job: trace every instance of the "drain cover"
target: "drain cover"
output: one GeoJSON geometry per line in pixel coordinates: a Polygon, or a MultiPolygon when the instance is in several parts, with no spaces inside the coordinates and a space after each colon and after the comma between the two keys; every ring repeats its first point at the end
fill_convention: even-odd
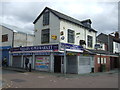
{"type": "Polygon", "coordinates": [[[10,81],[19,82],[25,82],[25,80],[19,79],[13,79],[10,81]]]}

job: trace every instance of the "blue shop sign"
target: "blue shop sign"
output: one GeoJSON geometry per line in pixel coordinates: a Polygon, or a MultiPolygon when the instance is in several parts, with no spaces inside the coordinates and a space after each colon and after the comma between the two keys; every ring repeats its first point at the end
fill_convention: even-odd
{"type": "Polygon", "coordinates": [[[11,55],[15,56],[19,56],[23,54],[21,53],[12,53],[11,55]]]}
{"type": "Polygon", "coordinates": [[[34,46],[24,47],[20,47],[12,48],[11,51],[30,51],[43,50],[58,50],[58,44],[54,45],[48,45],[34,46]]]}
{"type": "Polygon", "coordinates": [[[40,53],[35,53],[35,55],[50,55],[50,52],[38,52],[40,53]]]}
{"type": "Polygon", "coordinates": [[[61,43],[60,46],[60,50],[64,50],[65,47],[65,49],[76,50],[83,50],[83,46],[74,45],[66,43],[61,43]]]}

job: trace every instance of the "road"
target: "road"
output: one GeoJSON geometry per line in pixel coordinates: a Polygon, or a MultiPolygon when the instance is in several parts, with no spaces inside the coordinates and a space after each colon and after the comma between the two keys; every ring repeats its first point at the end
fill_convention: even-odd
{"type": "Polygon", "coordinates": [[[107,72],[109,73],[100,73],[84,74],[80,75],[72,74],[68,74],[66,75],[53,73],[41,72],[27,72],[21,73],[23,72],[18,72],[7,70],[3,70],[3,80],[5,83],[4,82],[3,87],[8,88],[118,88],[118,73],[114,72],[114,73],[107,72]]]}

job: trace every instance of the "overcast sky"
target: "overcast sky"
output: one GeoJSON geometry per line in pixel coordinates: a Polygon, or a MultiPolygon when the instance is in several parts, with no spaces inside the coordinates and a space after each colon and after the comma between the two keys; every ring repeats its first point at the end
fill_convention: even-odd
{"type": "Polygon", "coordinates": [[[116,2],[97,2],[98,1],[87,2],[90,0],[57,0],[53,2],[48,0],[49,1],[33,2],[13,2],[1,2],[0,9],[2,8],[2,14],[0,14],[0,22],[2,19],[2,22],[8,24],[23,28],[27,31],[28,30],[33,31],[34,27],[34,26],[33,22],[36,18],[46,6],[58,11],[72,17],[77,19],[81,21],[87,19],[91,19],[92,21],[92,27],[100,33],[102,33],[100,32],[108,34],[110,33],[118,30],[118,3],[116,2]]]}

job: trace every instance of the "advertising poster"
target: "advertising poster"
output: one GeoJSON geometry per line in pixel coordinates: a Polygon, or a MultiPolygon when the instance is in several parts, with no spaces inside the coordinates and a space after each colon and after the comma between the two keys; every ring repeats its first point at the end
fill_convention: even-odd
{"type": "Polygon", "coordinates": [[[47,56],[39,56],[37,57],[36,58],[36,69],[39,70],[45,70],[45,71],[49,69],[49,57],[47,56]]]}

